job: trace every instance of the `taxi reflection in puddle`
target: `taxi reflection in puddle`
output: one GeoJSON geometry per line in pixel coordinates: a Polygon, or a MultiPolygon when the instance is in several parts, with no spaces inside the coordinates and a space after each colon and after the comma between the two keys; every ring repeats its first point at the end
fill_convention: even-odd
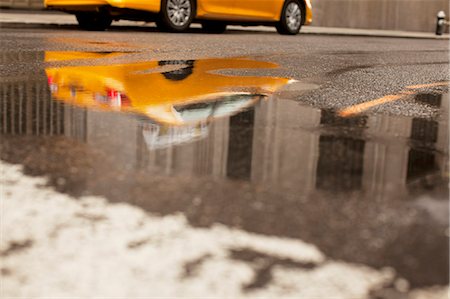
{"type": "MultiPolygon", "coordinates": [[[[147,120],[142,123],[144,138],[150,149],[163,148],[207,137],[209,123],[217,118],[232,116],[255,105],[259,100],[269,96],[292,81],[286,78],[224,75],[216,72],[222,70],[277,68],[277,64],[240,58],[225,59],[151,61],[122,64],[56,67],[46,69],[50,89],[54,99],[76,106],[109,111],[130,112],[145,116],[147,120]]],[[[46,52],[46,62],[106,58],[111,54],[71,52],[46,52]]]]}

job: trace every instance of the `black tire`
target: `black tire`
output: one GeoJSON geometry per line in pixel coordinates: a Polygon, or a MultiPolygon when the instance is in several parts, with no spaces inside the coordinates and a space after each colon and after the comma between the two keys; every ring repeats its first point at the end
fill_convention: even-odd
{"type": "Polygon", "coordinates": [[[157,28],[159,29],[157,30],[163,31],[167,31],[166,27],[162,21],[161,22],[161,17],[158,19],[157,19],[155,23],[157,28]]]}
{"type": "Polygon", "coordinates": [[[276,28],[279,34],[286,35],[297,35],[300,30],[303,23],[304,12],[304,8],[298,0],[286,0],[283,6],[282,12],[281,14],[280,21],[276,24],[276,28]],[[292,8],[298,9],[298,13],[297,10],[291,19],[289,16],[292,8]]]}
{"type": "Polygon", "coordinates": [[[202,27],[202,30],[207,33],[213,33],[217,34],[224,33],[226,30],[227,24],[222,22],[216,21],[205,21],[201,23],[202,27]]]}
{"type": "Polygon", "coordinates": [[[161,3],[160,15],[160,19],[156,23],[159,29],[164,31],[177,32],[183,32],[187,30],[192,22],[196,14],[196,8],[194,0],[162,0],[161,3]],[[173,3],[179,1],[180,5],[177,11],[182,15],[178,21],[173,19],[173,13],[171,16],[170,10],[173,10],[173,3]]]}
{"type": "Polygon", "coordinates": [[[77,22],[78,20],[79,27],[85,30],[94,31],[103,31],[107,29],[111,25],[112,21],[112,17],[106,12],[84,12],[80,13],[77,13],[76,16],[77,22]]]}

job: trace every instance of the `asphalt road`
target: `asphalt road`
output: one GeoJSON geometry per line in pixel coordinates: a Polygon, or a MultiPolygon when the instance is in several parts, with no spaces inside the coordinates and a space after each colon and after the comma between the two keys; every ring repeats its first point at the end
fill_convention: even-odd
{"type": "Polygon", "coordinates": [[[1,31],[1,145],[3,215],[1,253],[5,296],[105,296],[134,297],[170,296],[330,298],[445,298],[448,286],[448,189],[449,175],[448,160],[449,44],[444,40],[304,35],[290,37],[259,31],[230,31],[221,35],[203,34],[195,30],[185,34],[160,33],[151,28],[115,27],[105,33],[81,32],[75,28],[47,26],[23,29],[3,27],[1,31]]]}

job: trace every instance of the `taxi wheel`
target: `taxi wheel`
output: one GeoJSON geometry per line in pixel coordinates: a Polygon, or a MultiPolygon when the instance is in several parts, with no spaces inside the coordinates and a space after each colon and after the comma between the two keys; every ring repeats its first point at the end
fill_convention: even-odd
{"type": "Polygon", "coordinates": [[[276,26],[278,33],[285,35],[296,35],[300,31],[302,24],[302,18],[303,14],[302,7],[298,0],[286,0],[282,11],[280,20],[276,26]]]}
{"type": "Polygon", "coordinates": [[[181,68],[171,71],[167,72],[163,72],[162,74],[166,79],[174,81],[180,81],[185,79],[190,76],[193,72],[194,64],[194,60],[169,60],[165,61],[159,61],[158,64],[160,66],[173,65],[177,65],[182,66],[181,68]]]}
{"type": "Polygon", "coordinates": [[[107,29],[111,24],[112,20],[111,16],[107,13],[103,12],[84,12],[82,13],[78,13],[76,14],[76,18],[80,27],[81,28],[85,30],[94,31],[103,31],[107,29]]]}
{"type": "Polygon", "coordinates": [[[162,0],[161,4],[160,19],[156,24],[161,29],[165,31],[178,32],[182,32],[188,29],[194,18],[195,17],[196,9],[194,0],[162,0]]]}
{"type": "Polygon", "coordinates": [[[215,33],[219,34],[220,33],[224,33],[226,30],[227,24],[223,23],[224,22],[210,21],[205,21],[201,23],[203,31],[209,33],[215,33]]]}

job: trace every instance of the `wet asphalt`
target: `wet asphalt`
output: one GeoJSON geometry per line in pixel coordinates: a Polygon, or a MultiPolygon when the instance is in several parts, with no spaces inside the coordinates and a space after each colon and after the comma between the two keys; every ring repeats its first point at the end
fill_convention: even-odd
{"type": "MultiPolygon", "coordinates": [[[[208,227],[216,223],[265,235],[297,238],[315,245],[330,258],[368,265],[376,268],[391,267],[414,288],[448,284],[448,179],[448,117],[449,41],[432,40],[305,35],[288,37],[270,33],[234,31],[221,35],[203,34],[194,30],[187,34],[160,33],[150,28],[116,27],[103,33],[83,32],[71,27],[49,27],[21,29],[3,27],[0,32],[1,48],[1,160],[21,164],[29,175],[48,176],[50,186],[73,196],[100,195],[112,202],[127,202],[159,215],[183,213],[194,227],[208,227]],[[179,97],[168,105],[190,122],[175,125],[160,119],[160,115],[125,107],[125,98],[120,98],[122,106],[114,109],[107,102],[97,106],[62,95],[65,87],[73,98],[77,93],[99,99],[88,91],[98,85],[83,82],[85,75],[97,71],[93,66],[135,65],[140,63],[156,63],[139,95],[148,106],[165,90],[165,99],[193,87],[204,90],[202,98],[212,93],[206,86],[218,78],[222,81],[215,90],[239,93],[240,97],[222,96],[185,105],[179,97]],[[51,54],[73,53],[72,59],[50,59],[51,54]],[[69,79],[50,80],[50,72],[69,79]],[[280,87],[280,80],[296,80],[280,87]],[[267,63],[253,66],[247,61],[267,63]],[[91,59],[86,53],[99,54],[91,59]]],[[[235,259],[254,258],[246,252],[236,252],[235,259]]],[[[121,83],[131,81],[132,73],[123,73],[121,83]]],[[[133,107],[135,98],[127,97],[133,107]]]]}

